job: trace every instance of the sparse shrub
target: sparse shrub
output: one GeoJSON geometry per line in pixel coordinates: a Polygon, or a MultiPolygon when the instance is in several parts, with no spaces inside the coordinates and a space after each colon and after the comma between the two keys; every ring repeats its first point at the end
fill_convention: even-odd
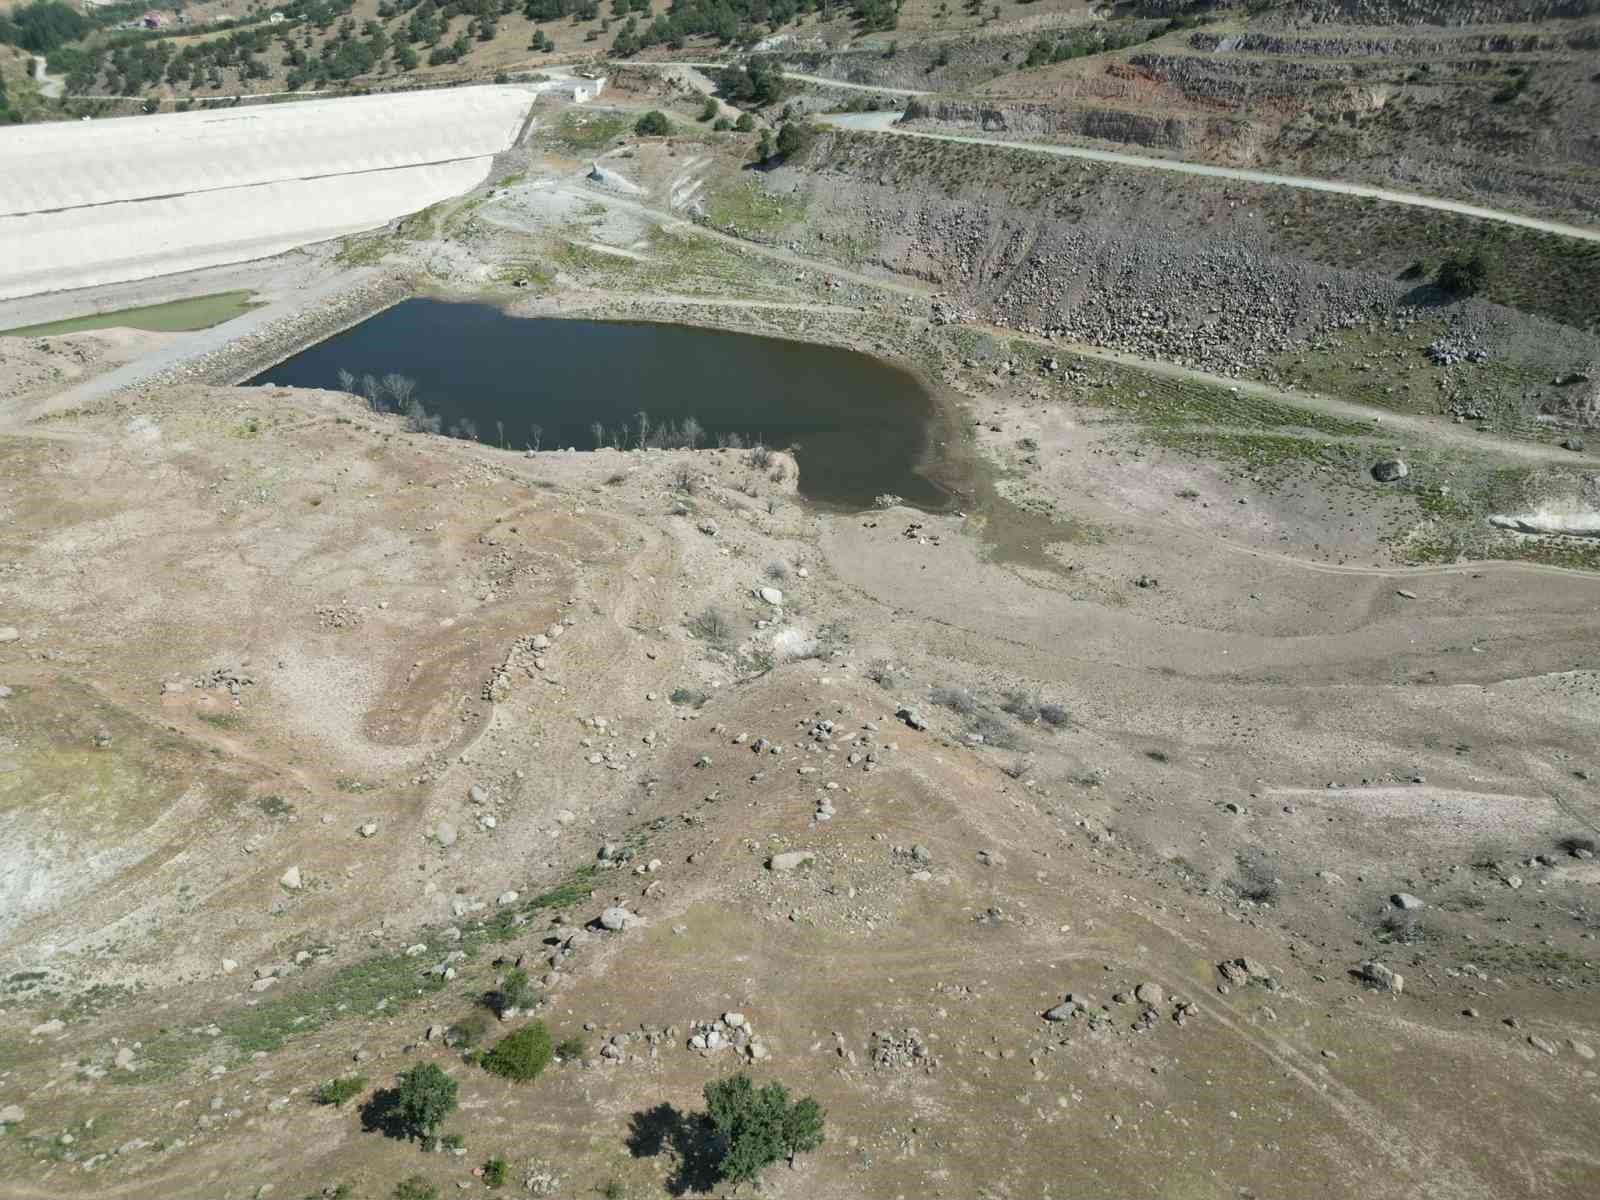
{"type": "Polygon", "coordinates": [[[442,1148],[452,1151],[463,1150],[466,1145],[464,1136],[459,1133],[453,1132],[442,1136],[439,1140],[439,1144],[442,1148]]]}
{"type": "Polygon", "coordinates": [[[769,448],[759,442],[752,445],[746,455],[746,463],[752,467],[765,470],[774,462],[774,452],[769,448]]]}
{"type": "Polygon", "coordinates": [[[1242,852],[1236,855],[1236,875],[1232,885],[1242,898],[1257,904],[1273,904],[1280,898],[1281,886],[1270,863],[1258,852],[1242,852]]]}
{"type": "Polygon", "coordinates": [[[886,689],[891,690],[901,686],[902,680],[900,669],[888,658],[879,658],[871,661],[866,667],[865,674],[868,679],[886,689]]]}
{"type": "Polygon", "coordinates": [[[266,816],[274,819],[291,815],[294,811],[294,806],[282,796],[277,794],[271,794],[258,798],[256,803],[260,811],[266,816]]]}
{"type": "Polygon", "coordinates": [[[500,986],[486,995],[484,999],[488,1007],[499,1016],[512,1009],[525,1009],[533,1007],[537,1000],[537,995],[531,986],[526,972],[520,968],[513,968],[505,976],[500,986]]]}
{"type": "Polygon", "coordinates": [[[1039,707],[1039,719],[1053,728],[1061,728],[1067,726],[1071,720],[1069,711],[1059,704],[1049,703],[1042,703],[1039,707]]]}
{"type": "Polygon", "coordinates": [[[1031,772],[1033,764],[1027,756],[1021,756],[1002,768],[1002,773],[1014,780],[1019,780],[1031,772]]]}
{"type": "Polygon", "coordinates": [[[509,1177],[509,1166],[504,1158],[496,1157],[491,1157],[482,1165],[482,1178],[485,1186],[492,1189],[501,1187],[506,1183],[509,1177]]]}
{"type": "Polygon", "coordinates": [[[549,1033],[542,1022],[534,1021],[504,1038],[483,1058],[483,1066],[492,1073],[520,1082],[527,1082],[537,1078],[552,1058],[553,1050],[549,1033]]]}
{"type": "Polygon", "coordinates": [[[709,607],[688,621],[687,626],[690,633],[711,645],[724,648],[732,643],[736,635],[735,627],[730,619],[720,610],[715,607],[709,607]]]}
{"type": "Polygon", "coordinates": [[[679,687],[670,694],[669,699],[674,705],[685,705],[697,708],[702,707],[709,699],[709,695],[702,691],[687,688],[679,687]]]}
{"type": "Polygon", "coordinates": [[[1153,749],[1145,752],[1146,757],[1152,761],[1162,765],[1166,765],[1170,763],[1170,758],[1165,752],[1158,749],[1153,749]]]}
{"type": "Polygon", "coordinates": [[[622,1200],[625,1194],[622,1184],[617,1179],[613,1178],[608,1180],[598,1190],[603,1200],[622,1200]]]}
{"type": "Polygon", "coordinates": [[[672,485],[674,489],[692,495],[698,490],[699,474],[693,467],[687,464],[681,464],[674,469],[672,476],[672,485]]]}
{"type": "Polygon", "coordinates": [[[584,1057],[586,1050],[586,1044],[582,1036],[572,1035],[565,1038],[555,1046],[555,1055],[565,1061],[579,1061],[584,1057]]]}
{"type": "Polygon", "coordinates": [[[718,132],[725,132],[733,129],[733,124],[727,117],[718,117],[713,123],[712,128],[718,132]]]}
{"type": "Polygon", "coordinates": [[[421,1063],[402,1073],[394,1098],[394,1119],[405,1135],[424,1138],[431,1137],[438,1126],[457,1106],[458,1084],[434,1063],[421,1063]]]}
{"type": "Polygon", "coordinates": [[[963,689],[941,687],[933,689],[930,697],[934,703],[951,710],[963,716],[971,716],[977,713],[979,706],[975,697],[969,692],[963,689]]]}
{"type": "Polygon", "coordinates": [[[714,120],[718,116],[720,108],[716,100],[709,96],[707,96],[699,120],[703,122],[708,122],[714,120]]]}
{"type": "Polygon", "coordinates": [[[765,570],[766,578],[776,583],[786,582],[789,578],[789,569],[785,564],[779,561],[774,561],[767,566],[765,570]]]}
{"type": "Polygon", "coordinates": [[[978,712],[969,719],[965,731],[968,736],[981,738],[984,745],[1001,749],[1013,749],[1022,744],[1013,726],[989,712],[978,712]]]}
{"type": "Polygon", "coordinates": [[[1040,714],[1040,701],[1037,695],[1023,690],[1015,690],[1008,693],[1001,707],[1003,711],[1027,723],[1038,721],[1040,714]]]}
{"type": "Polygon", "coordinates": [[[393,1192],[393,1200],[438,1200],[438,1189],[421,1175],[413,1175],[398,1183],[393,1192]]]}
{"type": "Polygon", "coordinates": [[[626,473],[618,471],[614,473],[606,478],[605,484],[609,486],[616,486],[626,482],[627,477],[626,473]]]}
{"type": "Polygon", "coordinates": [[[327,1080],[318,1087],[315,1095],[316,1103],[327,1106],[341,1106],[361,1093],[367,1085],[367,1079],[359,1074],[327,1080]]]}

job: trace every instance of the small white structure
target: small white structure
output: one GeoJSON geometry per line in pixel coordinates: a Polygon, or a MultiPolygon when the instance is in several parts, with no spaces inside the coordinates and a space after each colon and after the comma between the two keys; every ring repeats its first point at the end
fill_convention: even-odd
{"type": "MultiPolygon", "coordinates": [[[[570,81],[570,95],[573,103],[583,103],[598,97],[603,90],[606,82],[604,77],[586,74],[570,81]]],[[[567,90],[567,85],[563,85],[563,91],[567,90]]]]}

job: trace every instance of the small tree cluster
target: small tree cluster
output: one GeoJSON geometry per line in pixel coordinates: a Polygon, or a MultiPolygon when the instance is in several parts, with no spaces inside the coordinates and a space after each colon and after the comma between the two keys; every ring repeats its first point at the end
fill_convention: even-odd
{"type": "Polygon", "coordinates": [[[1436,282],[1442,288],[1460,295],[1474,295],[1484,287],[1488,278],[1488,265],[1480,254],[1455,254],[1445,259],[1441,264],[1436,276],[1436,282]]]}
{"type": "Polygon", "coordinates": [[[658,110],[651,110],[640,117],[635,124],[635,133],[641,136],[665,136],[671,132],[671,124],[668,118],[658,110]]]}

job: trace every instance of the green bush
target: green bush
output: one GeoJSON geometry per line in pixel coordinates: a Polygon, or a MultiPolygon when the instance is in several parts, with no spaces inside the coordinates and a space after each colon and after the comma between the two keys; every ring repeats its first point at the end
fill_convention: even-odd
{"type": "Polygon", "coordinates": [[[718,117],[713,124],[713,129],[718,132],[725,132],[733,129],[733,124],[727,117],[718,117]]]}
{"type": "Polygon", "coordinates": [[[765,1168],[786,1154],[792,1166],[796,1154],[817,1149],[824,1141],[824,1113],[815,1100],[808,1097],[791,1103],[786,1089],[776,1081],[757,1090],[748,1076],[742,1073],[704,1085],[708,1121],[719,1136],[723,1149],[717,1166],[719,1177],[736,1185],[757,1179],[765,1168]]]}
{"type": "Polygon", "coordinates": [[[738,132],[749,132],[753,130],[755,125],[754,119],[750,113],[746,112],[741,114],[736,121],[734,127],[738,132]]]}
{"type": "Polygon", "coordinates": [[[714,98],[708,96],[705,101],[699,120],[703,122],[711,121],[718,116],[720,106],[714,98]]]}
{"type": "Polygon", "coordinates": [[[509,1168],[507,1163],[502,1157],[492,1157],[483,1164],[482,1171],[482,1179],[487,1188],[499,1188],[507,1182],[509,1175],[509,1168]]]}
{"type": "Polygon", "coordinates": [[[504,1038],[483,1057],[483,1066],[492,1073],[520,1082],[532,1081],[545,1069],[554,1054],[549,1032],[542,1022],[534,1021],[504,1038]]]}
{"type": "Polygon", "coordinates": [[[324,1082],[318,1088],[316,1094],[317,1103],[329,1106],[341,1106],[358,1095],[365,1089],[367,1081],[364,1077],[356,1075],[332,1079],[324,1082]]]}
{"type": "Polygon", "coordinates": [[[671,123],[663,113],[657,110],[651,110],[637,120],[634,127],[635,133],[641,136],[665,136],[671,132],[671,123]]]}
{"type": "Polygon", "coordinates": [[[396,1185],[393,1194],[394,1200],[438,1200],[438,1189],[421,1175],[412,1175],[396,1185]]]}
{"type": "Polygon", "coordinates": [[[583,1038],[573,1035],[562,1040],[555,1048],[555,1055],[566,1061],[577,1061],[582,1059],[586,1051],[586,1044],[583,1038]]]}

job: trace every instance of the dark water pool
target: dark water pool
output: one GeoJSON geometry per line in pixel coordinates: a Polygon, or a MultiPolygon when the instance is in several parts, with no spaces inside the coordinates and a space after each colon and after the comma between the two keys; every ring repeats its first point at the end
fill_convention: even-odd
{"type": "Polygon", "coordinates": [[[412,299],[268,369],[247,383],[339,389],[343,370],[359,379],[397,374],[415,382],[415,397],[449,432],[519,449],[538,443],[543,450],[596,447],[595,423],[605,444],[637,442],[641,411],[650,430],[677,429],[691,416],[705,430],[698,444],[714,446],[731,435],[779,448],[796,446],[804,497],[832,508],[866,508],[880,493],[893,493],[920,507],[941,508],[950,497],[924,474],[936,410],[933,400],[912,375],[868,355],[836,348],[689,326],[513,317],[490,305],[412,299]]]}

